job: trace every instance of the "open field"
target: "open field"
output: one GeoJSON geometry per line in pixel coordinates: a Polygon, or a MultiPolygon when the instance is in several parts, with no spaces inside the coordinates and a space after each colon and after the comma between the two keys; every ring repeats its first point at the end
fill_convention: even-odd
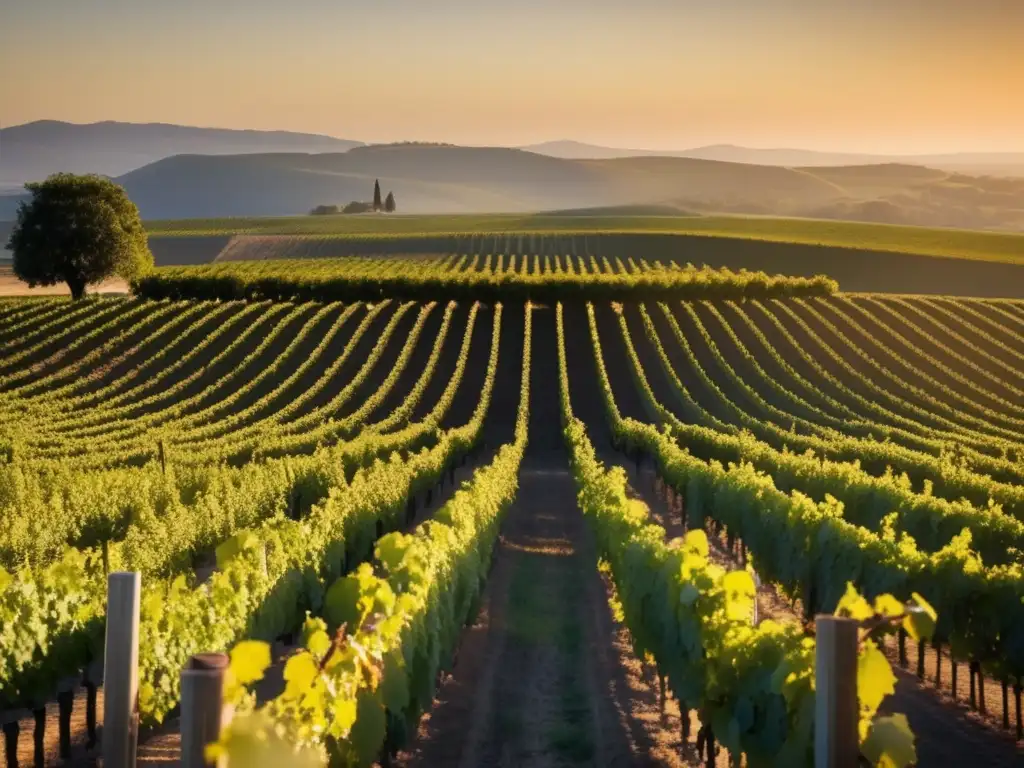
{"type": "Polygon", "coordinates": [[[648,233],[714,236],[884,252],[905,253],[963,259],[1024,264],[1024,235],[978,231],[770,217],[601,215],[498,214],[484,215],[409,216],[403,215],[310,216],[164,221],[150,221],[145,224],[151,234],[182,236],[248,234],[330,235],[335,236],[416,236],[458,234],[520,234],[539,233],[581,237],[589,233],[648,233]]]}
{"type": "MultiPolygon", "coordinates": [[[[329,701],[310,697],[317,716],[341,734],[331,748],[350,763],[419,766],[506,765],[726,765],[743,753],[777,765],[812,765],[813,690],[799,685],[784,699],[771,679],[780,670],[811,674],[802,644],[816,642],[803,621],[836,608],[850,580],[866,597],[922,595],[938,611],[933,642],[906,641],[909,670],[899,672],[883,710],[905,713],[917,737],[918,765],[1013,766],[1024,758],[1014,694],[1024,672],[1024,301],[802,290],[806,281],[780,281],[765,295],[748,294],[749,276],[700,273],[707,295],[584,300],[603,281],[642,286],[666,269],[644,259],[556,258],[543,253],[505,282],[573,275],[580,285],[538,306],[520,301],[434,301],[429,297],[291,301],[8,298],[0,305],[0,711],[38,708],[103,655],[106,568],[141,571],[144,586],[139,650],[141,757],[154,763],[179,757],[174,727],[181,666],[195,653],[230,649],[246,639],[276,643],[259,701],[288,702],[282,667],[312,662],[340,693],[329,701]],[[324,653],[345,653],[351,642],[384,660],[330,665],[324,653]],[[969,666],[985,684],[964,705],[969,666]],[[300,649],[307,610],[325,626],[306,625],[311,650],[300,649]],[[749,557],[760,582],[743,575],[749,557]],[[639,643],[657,664],[636,657],[639,643]]],[[[350,283],[399,266],[421,286],[506,273],[509,262],[470,258],[337,260],[350,283]]],[[[75,759],[88,757],[80,691],[69,748],[75,759]]],[[[17,754],[31,760],[33,718],[25,711],[17,754]]],[[[285,706],[274,715],[283,733],[296,732],[305,722],[285,706]]],[[[39,747],[55,762],[58,750],[55,722],[48,725],[39,747]]],[[[901,658],[893,636],[882,651],[898,667],[901,658]]]]}
{"type": "MultiPolygon", "coordinates": [[[[686,263],[805,276],[824,274],[838,281],[845,290],[902,293],[927,293],[999,298],[1024,298],[1024,236],[984,232],[769,218],[608,215],[506,215],[482,216],[356,216],[264,218],[149,222],[150,244],[157,266],[203,265],[223,261],[325,258],[352,255],[393,254],[503,253],[563,255],[592,253],[613,258],[643,257],[682,265],[686,263]]],[[[6,240],[5,225],[0,222],[0,240],[6,240]]]]}
{"type": "Polygon", "coordinates": [[[603,258],[626,260],[643,255],[644,259],[683,266],[688,264],[807,277],[823,274],[838,281],[845,290],[902,293],[924,293],[1005,298],[1024,298],[1024,264],[941,258],[912,254],[697,235],[588,232],[581,235],[527,233],[381,236],[283,235],[237,235],[230,238],[151,236],[150,241],[158,266],[186,265],[197,266],[232,263],[244,271],[254,268],[245,262],[270,262],[347,257],[411,255],[441,257],[453,254],[491,258],[534,253],[563,259],[578,258],[577,254],[596,254],[603,258]]]}
{"type": "MultiPolygon", "coordinates": [[[[34,288],[30,288],[14,276],[8,263],[0,260],[0,297],[19,296],[69,296],[70,292],[66,284],[51,286],[38,286],[34,288]]],[[[111,279],[90,288],[90,293],[107,294],[124,294],[129,292],[129,286],[125,281],[118,279],[111,279]]]]}

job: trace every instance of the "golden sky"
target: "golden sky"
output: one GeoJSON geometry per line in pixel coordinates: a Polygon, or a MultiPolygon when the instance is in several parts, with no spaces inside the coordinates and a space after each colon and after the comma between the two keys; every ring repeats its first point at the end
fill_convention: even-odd
{"type": "Polygon", "coordinates": [[[679,149],[715,143],[892,153],[1024,150],[1024,0],[504,0],[291,0],[287,3],[256,0],[0,0],[0,122],[5,126],[45,118],[84,122],[116,120],[315,132],[366,141],[421,140],[514,145],[564,138],[634,148],[679,149]]]}

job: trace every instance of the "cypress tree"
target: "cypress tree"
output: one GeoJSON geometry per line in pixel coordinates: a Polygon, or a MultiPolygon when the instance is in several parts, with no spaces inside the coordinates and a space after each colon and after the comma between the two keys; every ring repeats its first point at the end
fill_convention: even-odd
{"type": "Polygon", "coordinates": [[[379,180],[375,180],[374,190],[373,207],[373,211],[380,211],[382,208],[381,192],[379,182],[379,180]]]}
{"type": "Polygon", "coordinates": [[[387,212],[394,212],[396,208],[395,199],[393,194],[390,190],[384,202],[384,210],[387,212]]]}

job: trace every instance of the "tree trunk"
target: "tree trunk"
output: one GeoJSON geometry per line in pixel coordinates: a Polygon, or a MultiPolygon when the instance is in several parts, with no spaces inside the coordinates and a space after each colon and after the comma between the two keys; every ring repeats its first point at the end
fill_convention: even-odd
{"type": "Polygon", "coordinates": [[[83,279],[76,277],[69,277],[66,281],[70,289],[72,298],[74,300],[78,300],[84,298],[86,294],[86,284],[83,279]]]}

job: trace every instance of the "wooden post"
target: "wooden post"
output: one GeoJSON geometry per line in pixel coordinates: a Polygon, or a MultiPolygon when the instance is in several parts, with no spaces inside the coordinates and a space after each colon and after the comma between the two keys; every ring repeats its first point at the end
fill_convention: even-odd
{"type": "Polygon", "coordinates": [[[706,764],[707,768],[714,768],[717,754],[715,738],[713,731],[709,723],[706,727],[707,729],[705,742],[707,758],[706,759],[706,764]]]}
{"type": "Polygon", "coordinates": [[[112,572],[108,577],[104,674],[104,718],[102,732],[102,753],[104,768],[131,768],[135,766],[138,724],[138,658],[141,576],[139,572],[112,572]]]}
{"type": "Polygon", "coordinates": [[[5,746],[6,768],[18,768],[19,764],[18,757],[18,746],[20,730],[19,720],[13,716],[9,719],[5,719],[3,723],[4,742],[5,746]]]}
{"type": "Polygon", "coordinates": [[[97,709],[97,690],[103,679],[102,658],[93,660],[86,669],[83,681],[86,691],[86,732],[87,736],[86,747],[91,750],[97,745],[98,739],[96,719],[97,709]]]}
{"type": "Polygon", "coordinates": [[[1024,740],[1024,722],[1022,722],[1021,694],[1022,690],[1019,677],[1013,687],[1014,692],[1016,720],[1016,741],[1024,740]]]}
{"type": "Polygon", "coordinates": [[[857,679],[858,633],[859,624],[856,620],[828,615],[818,615],[815,619],[816,637],[815,768],[856,768],[859,754],[857,679]]]}
{"type": "Polygon", "coordinates": [[[64,761],[71,757],[71,719],[73,711],[75,689],[79,682],[77,678],[61,681],[58,687],[57,699],[58,703],[59,755],[64,761]]]}
{"type": "Polygon", "coordinates": [[[984,689],[984,673],[980,666],[980,662],[974,662],[977,670],[978,704],[979,710],[983,715],[987,714],[987,704],[984,689]]]}
{"type": "Polygon", "coordinates": [[[75,706],[75,690],[61,690],[57,695],[57,722],[58,738],[60,746],[60,760],[68,760],[71,756],[71,721],[72,711],[75,706]]]}
{"type": "Polygon", "coordinates": [[[230,712],[225,712],[223,705],[223,692],[224,680],[230,658],[224,653],[207,653],[193,656],[181,672],[181,764],[183,768],[204,768],[215,765],[206,761],[204,751],[206,745],[218,740],[221,729],[230,721],[230,712]]]}
{"type": "Polygon", "coordinates": [[[42,768],[45,764],[45,734],[47,715],[45,706],[41,706],[33,709],[34,726],[33,737],[33,751],[34,765],[42,768]]]}

